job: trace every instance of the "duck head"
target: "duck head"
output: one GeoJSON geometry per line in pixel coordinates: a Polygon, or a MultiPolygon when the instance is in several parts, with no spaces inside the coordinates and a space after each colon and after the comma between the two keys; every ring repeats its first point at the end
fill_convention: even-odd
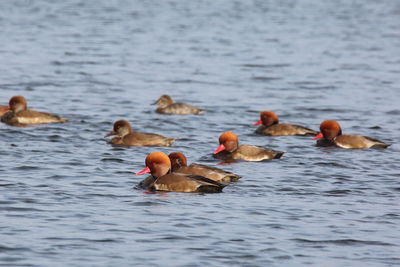
{"type": "Polygon", "coordinates": [[[279,122],[279,119],[277,115],[274,112],[270,111],[264,111],[260,112],[260,120],[253,124],[253,126],[256,126],[262,124],[265,126],[269,126],[280,123],[279,122]]]}
{"type": "Polygon", "coordinates": [[[229,131],[227,131],[220,135],[219,140],[219,146],[214,152],[214,154],[216,154],[222,151],[232,152],[236,150],[237,149],[239,144],[238,139],[238,137],[233,132],[229,131]]]}
{"type": "Polygon", "coordinates": [[[125,120],[119,120],[115,122],[113,126],[113,130],[106,135],[105,137],[116,135],[120,137],[122,137],[132,132],[132,128],[129,122],[125,120]]]}
{"type": "Polygon", "coordinates": [[[161,152],[152,152],[146,157],[145,161],[146,167],[141,171],[135,174],[139,175],[147,173],[151,173],[152,176],[156,178],[163,176],[170,172],[171,168],[171,162],[169,158],[165,153],[161,152]]]}
{"type": "Polygon", "coordinates": [[[324,138],[331,141],[335,139],[338,136],[342,134],[342,131],[340,126],[338,122],[334,120],[324,120],[320,125],[320,133],[316,135],[313,139],[314,140],[322,138],[324,138]]]}

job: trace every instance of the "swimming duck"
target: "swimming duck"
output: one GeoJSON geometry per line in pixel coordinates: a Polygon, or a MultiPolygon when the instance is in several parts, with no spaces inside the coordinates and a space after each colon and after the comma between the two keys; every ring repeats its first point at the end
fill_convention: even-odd
{"type": "Polygon", "coordinates": [[[271,136],[282,136],[303,135],[316,135],[318,132],[308,128],[301,126],[292,124],[282,123],[284,124],[279,123],[279,118],[274,112],[270,111],[261,111],[260,114],[260,120],[253,124],[253,126],[263,124],[257,128],[255,132],[259,134],[271,136]]]}
{"type": "Polygon", "coordinates": [[[161,135],[150,133],[144,133],[134,132],[131,126],[128,121],[124,120],[119,120],[114,123],[112,131],[105,136],[106,137],[114,135],[118,135],[111,140],[112,144],[120,145],[135,146],[171,146],[176,139],[174,138],[167,138],[161,135]]]}
{"type": "Polygon", "coordinates": [[[359,149],[363,148],[378,147],[385,148],[391,145],[369,137],[357,135],[349,134],[343,134],[340,126],[338,122],[334,120],[324,120],[320,125],[320,133],[312,139],[314,140],[321,139],[317,141],[317,146],[325,146],[334,145],[342,148],[351,149],[359,149]]]}
{"type": "Polygon", "coordinates": [[[14,96],[10,99],[9,104],[8,111],[4,113],[1,119],[2,122],[12,126],[23,127],[30,125],[50,123],[56,123],[67,122],[68,120],[60,117],[56,115],[44,112],[35,111],[27,108],[27,103],[26,99],[22,96],[14,96]]]}
{"type": "Polygon", "coordinates": [[[139,175],[147,173],[151,173],[152,181],[147,178],[140,184],[150,190],[176,192],[197,192],[214,193],[221,192],[226,185],[198,175],[193,175],[171,172],[171,162],[168,156],[162,152],[152,152],[147,156],[145,161],[146,167],[135,175],[139,175]]]}
{"type": "Polygon", "coordinates": [[[260,161],[272,159],[278,159],[286,152],[272,150],[272,149],[244,144],[239,145],[239,143],[237,135],[230,131],[227,131],[220,135],[219,140],[220,145],[214,152],[214,157],[219,159],[226,160],[235,160],[256,161],[260,161]]]}
{"type": "Polygon", "coordinates": [[[196,114],[201,114],[204,112],[203,110],[188,104],[179,102],[174,103],[172,99],[169,95],[162,95],[154,104],[160,105],[159,106],[156,110],[157,113],[164,114],[170,114],[168,115],[175,114],[179,115],[196,114]]]}
{"type": "Polygon", "coordinates": [[[231,182],[236,181],[242,177],[231,172],[225,171],[221,169],[200,164],[193,163],[187,166],[187,159],[183,153],[177,152],[173,152],[168,155],[169,159],[170,158],[172,166],[172,171],[174,172],[198,175],[205,177],[218,182],[231,182]]]}

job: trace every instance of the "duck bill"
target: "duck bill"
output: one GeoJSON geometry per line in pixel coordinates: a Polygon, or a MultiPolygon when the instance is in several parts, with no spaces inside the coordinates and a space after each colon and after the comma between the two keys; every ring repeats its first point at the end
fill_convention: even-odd
{"type": "Polygon", "coordinates": [[[251,125],[253,126],[256,126],[262,124],[262,121],[260,120],[255,123],[251,125]]]}
{"type": "Polygon", "coordinates": [[[220,146],[212,153],[216,154],[226,149],[224,145],[222,144],[218,145],[220,146]]]}
{"type": "Polygon", "coordinates": [[[110,132],[103,137],[108,137],[114,135],[116,135],[116,132],[114,130],[110,132]]]}
{"type": "Polygon", "coordinates": [[[318,133],[315,137],[312,138],[312,140],[315,140],[323,138],[323,134],[322,133],[318,133]]]}
{"type": "Polygon", "coordinates": [[[10,110],[12,109],[8,106],[0,108],[0,111],[5,112],[10,110]]]}
{"type": "Polygon", "coordinates": [[[150,173],[151,172],[149,168],[150,167],[145,167],[144,169],[134,175],[141,175],[146,173],[150,173]]]}

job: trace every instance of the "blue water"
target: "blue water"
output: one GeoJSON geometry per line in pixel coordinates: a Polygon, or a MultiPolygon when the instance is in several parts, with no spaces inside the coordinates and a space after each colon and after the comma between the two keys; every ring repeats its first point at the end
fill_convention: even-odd
{"type": "Polygon", "coordinates": [[[344,266],[391,266],[400,264],[400,173],[399,169],[400,69],[400,1],[312,1],[81,1],[0,1],[0,104],[6,104],[12,95],[25,95],[30,108],[55,113],[70,119],[69,123],[16,128],[1,124],[0,203],[0,264],[4,266],[344,266]],[[153,151],[184,151],[189,161],[212,165],[218,163],[211,155],[218,145],[218,135],[227,130],[235,131],[241,142],[287,151],[282,159],[265,162],[242,162],[222,167],[243,176],[240,181],[229,186],[220,194],[147,193],[133,188],[142,178],[133,175],[143,168],[145,155],[153,151]],[[337,119],[345,132],[370,136],[392,144],[388,149],[349,150],[316,147],[310,137],[267,137],[255,135],[251,124],[258,120],[260,110],[274,110],[283,122],[300,124],[316,129],[324,119],[337,119]],[[172,148],[135,147],[119,148],[110,146],[103,137],[118,119],[128,119],[137,131],[157,133],[180,138],[172,148]],[[164,116],[155,113],[151,104],[162,94],[169,94],[176,100],[190,103],[206,110],[204,114],[196,116],[164,116]]]}

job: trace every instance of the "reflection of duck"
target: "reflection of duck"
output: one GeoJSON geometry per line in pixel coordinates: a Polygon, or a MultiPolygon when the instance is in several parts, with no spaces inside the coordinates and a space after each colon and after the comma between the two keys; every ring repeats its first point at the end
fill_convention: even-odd
{"type": "Polygon", "coordinates": [[[221,192],[226,185],[198,175],[193,175],[171,172],[171,162],[168,156],[162,152],[152,152],[145,159],[146,167],[135,175],[139,175],[150,172],[152,176],[147,178],[140,183],[140,186],[152,190],[162,191],[179,192],[203,192],[210,193],[221,192]]]}
{"type": "Polygon", "coordinates": [[[114,123],[112,131],[104,137],[115,135],[118,137],[114,137],[111,141],[112,145],[113,144],[132,146],[171,146],[176,139],[172,138],[167,138],[161,135],[149,133],[145,133],[133,132],[132,128],[128,121],[124,120],[119,120],[114,123]]]}
{"type": "Polygon", "coordinates": [[[335,145],[342,148],[351,149],[363,148],[378,147],[386,148],[391,145],[382,142],[378,140],[368,137],[357,135],[353,135],[347,134],[343,135],[340,125],[334,120],[324,120],[320,125],[320,133],[312,139],[319,139],[316,144],[319,146],[324,146],[335,145]]]}
{"type": "Polygon", "coordinates": [[[169,95],[162,95],[154,104],[160,105],[159,106],[156,110],[157,113],[164,114],[175,114],[179,115],[196,114],[200,114],[204,112],[204,111],[198,108],[188,104],[179,102],[174,103],[172,99],[169,95]]]}
{"type": "Polygon", "coordinates": [[[241,177],[231,172],[225,171],[221,169],[200,164],[193,163],[189,166],[187,166],[187,160],[184,154],[179,152],[173,152],[168,155],[169,159],[170,158],[172,166],[172,170],[173,172],[189,174],[204,176],[205,177],[218,182],[229,182],[236,181],[241,177]]]}
{"type": "Polygon", "coordinates": [[[1,121],[9,125],[23,127],[28,125],[39,124],[52,123],[67,122],[68,120],[53,114],[27,109],[27,103],[26,99],[22,96],[14,96],[10,99],[9,104],[8,111],[1,116],[1,121]]]}
{"type": "Polygon", "coordinates": [[[302,126],[290,124],[279,124],[279,118],[274,112],[270,111],[261,111],[260,114],[260,120],[253,124],[254,126],[258,125],[263,124],[256,129],[256,133],[264,135],[275,136],[281,136],[302,135],[316,135],[317,131],[312,130],[308,128],[302,126]]]}
{"type": "Polygon", "coordinates": [[[219,140],[220,145],[214,152],[214,157],[219,159],[226,160],[236,160],[255,161],[259,161],[271,159],[277,159],[281,157],[285,152],[277,151],[261,147],[243,144],[239,145],[238,137],[232,132],[228,131],[220,135],[219,140]]]}

